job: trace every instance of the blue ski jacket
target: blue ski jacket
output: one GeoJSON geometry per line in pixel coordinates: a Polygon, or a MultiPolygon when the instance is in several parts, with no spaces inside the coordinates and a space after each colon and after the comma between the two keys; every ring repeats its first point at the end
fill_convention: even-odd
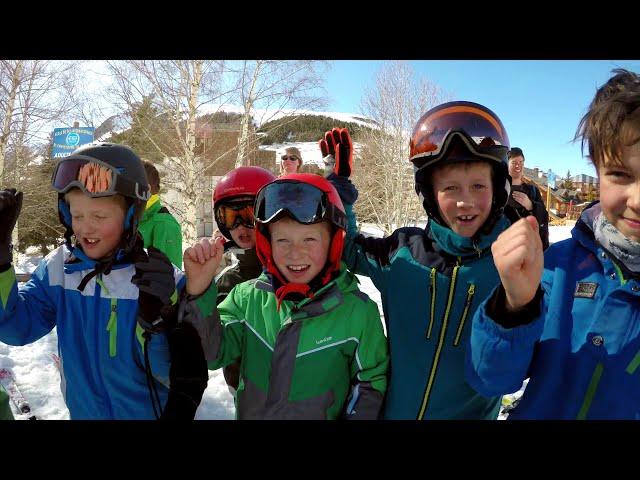
{"type": "Polygon", "coordinates": [[[544,293],[540,302],[540,314],[529,323],[506,329],[489,317],[486,301],[477,311],[472,322],[471,346],[467,367],[467,379],[483,395],[498,395],[520,390],[523,380],[530,379],[518,406],[509,414],[509,419],[640,419],[640,283],[638,277],[633,278],[595,240],[592,228],[593,220],[600,211],[599,203],[584,211],[571,233],[571,238],[553,245],[545,252],[542,286],[544,293]]]}
{"type": "Polygon", "coordinates": [[[490,245],[510,223],[503,215],[489,234],[482,236],[477,244],[433,222],[429,222],[426,229],[407,227],[398,229],[386,238],[366,238],[358,234],[351,203],[344,203],[349,222],[343,258],[352,271],[370,277],[381,295],[390,349],[390,376],[384,410],[384,419],[497,419],[501,398],[497,396],[485,397],[474,391],[464,379],[464,358],[468,343],[471,316],[481,302],[500,281],[492,259],[490,245]]]}
{"type": "MultiPolygon", "coordinates": [[[[137,324],[138,288],[130,282],[136,268],[131,263],[115,265],[109,274],[92,278],[81,293],[77,288],[83,277],[93,269],[87,262],[65,263],[71,252],[62,245],[43,259],[27,283],[18,288],[13,266],[0,274],[0,341],[12,345],[24,345],[36,341],[57,327],[62,392],[72,419],[155,419],[145,371],[143,329],[137,324]]],[[[151,337],[148,354],[154,381],[163,406],[167,401],[170,360],[166,335],[156,334],[151,337]]],[[[181,271],[175,267],[174,272],[178,292],[183,288],[184,278],[181,271]]]]}

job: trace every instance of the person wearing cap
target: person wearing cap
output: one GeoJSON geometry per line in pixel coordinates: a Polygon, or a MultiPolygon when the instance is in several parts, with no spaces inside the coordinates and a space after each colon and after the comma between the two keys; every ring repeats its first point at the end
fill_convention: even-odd
{"type": "Polygon", "coordinates": [[[358,289],[358,281],[341,260],[346,224],[344,208],[336,191],[326,179],[314,174],[288,174],[266,185],[257,194],[254,211],[257,254],[265,270],[258,278],[235,286],[216,308],[217,286],[210,280],[223,252],[223,239],[204,239],[186,250],[184,259],[188,294],[181,305],[186,318],[212,318],[216,326],[213,336],[217,352],[215,361],[209,363],[209,369],[217,369],[240,359],[240,380],[236,397],[237,419],[377,419],[381,408],[387,380],[388,358],[386,341],[376,304],[358,289]]]}
{"type": "Polygon", "coordinates": [[[184,274],[170,262],[166,255],[154,247],[145,248],[137,226],[151,194],[142,162],[135,152],[124,145],[100,143],[82,146],[56,164],[52,177],[52,187],[57,192],[59,219],[65,229],[65,242],[42,260],[28,282],[19,287],[11,261],[11,233],[20,215],[23,194],[15,189],[0,190],[0,342],[18,346],[33,343],[56,328],[63,394],[71,419],[105,420],[112,419],[193,419],[208,380],[207,357],[209,332],[203,323],[177,322],[177,302],[185,284],[184,274]]]}
{"type": "Polygon", "coordinates": [[[284,154],[281,156],[281,160],[280,165],[281,176],[284,175],[294,173],[299,173],[303,163],[302,157],[298,148],[294,147],[287,147],[284,154]]]}
{"type": "Polygon", "coordinates": [[[511,193],[505,210],[505,214],[513,224],[521,218],[531,215],[535,216],[539,226],[539,232],[543,245],[543,249],[547,249],[549,245],[548,216],[547,210],[541,195],[538,189],[534,184],[525,182],[523,174],[525,158],[522,148],[514,147],[510,149],[508,156],[509,161],[508,163],[509,173],[512,179],[512,186],[511,193]]]}
{"type": "Polygon", "coordinates": [[[500,281],[491,254],[491,245],[510,224],[503,213],[510,187],[507,167],[508,137],[503,124],[494,112],[476,103],[459,101],[441,104],[426,112],[415,125],[410,140],[410,161],[414,169],[415,189],[428,216],[427,227],[401,227],[385,238],[366,237],[358,233],[352,206],[357,198],[357,190],[350,180],[353,147],[347,130],[335,127],[319,142],[323,157],[333,156],[325,165],[336,165],[328,177],[341,194],[349,222],[344,258],[349,269],[358,274],[369,276],[381,295],[391,360],[390,377],[383,418],[395,420],[465,419],[497,419],[502,397],[480,395],[465,379],[465,359],[469,341],[471,316],[480,303],[500,281]]]}
{"type": "Polygon", "coordinates": [[[145,210],[139,225],[139,230],[144,240],[144,244],[145,248],[152,246],[165,253],[171,262],[179,268],[182,268],[182,237],[181,226],[175,218],[170,212],[162,203],[159,196],[160,186],[160,178],[159,173],[155,166],[150,161],[143,161],[144,168],[149,182],[151,193],[152,194],[146,204],[145,210]]]}

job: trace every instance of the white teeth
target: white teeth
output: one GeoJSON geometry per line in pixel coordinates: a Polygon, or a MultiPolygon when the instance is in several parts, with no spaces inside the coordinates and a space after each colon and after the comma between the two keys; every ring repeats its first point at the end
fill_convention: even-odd
{"type": "Polygon", "coordinates": [[[93,244],[97,242],[99,240],[97,239],[92,239],[86,238],[87,243],[93,244]]]}
{"type": "Polygon", "coordinates": [[[301,271],[307,268],[309,266],[305,265],[290,265],[292,266],[288,266],[288,268],[294,271],[301,271]]]}
{"type": "Polygon", "coordinates": [[[461,219],[464,220],[471,220],[476,216],[472,215],[463,215],[458,217],[461,219]]]}

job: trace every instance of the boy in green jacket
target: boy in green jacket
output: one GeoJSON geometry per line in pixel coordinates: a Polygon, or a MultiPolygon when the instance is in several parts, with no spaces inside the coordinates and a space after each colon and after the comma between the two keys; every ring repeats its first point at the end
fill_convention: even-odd
{"type": "Polygon", "coordinates": [[[138,229],[144,240],[144,248],[152,246],[163,252],[175,266],[182,269],[182,239],[181,226],[165,206],[160,202],[159,192],[160,188],[160,179],[159,174],[155,166],[151,163],[147,161],[143,161],[143,165],[148,179],[152,195],[147,202],[145,210],[139,224],[138,229]]]}
{"type": "Polygon", "coordinates": [[[258,192],[254,210],[256,222],[256,249],[265,271],[260,277],[237,285],[216,309],[217,286],[211,280],[223,253],[223,240],[205,238],[184,252],[188,296],[182,301],[181,308],[185,317],[213,317],[216,325],[213,335],[210,369],[221,368],[240,357],[240,381],[236,397],[237,419],[378,419],[385,391],[388,357],[386,342],[376,304],[358,289],[356,277],[341,262],[346,223],[344,208],[334,187],[325,178],[310,174],[288,174],[265,186],[258,192]]]}

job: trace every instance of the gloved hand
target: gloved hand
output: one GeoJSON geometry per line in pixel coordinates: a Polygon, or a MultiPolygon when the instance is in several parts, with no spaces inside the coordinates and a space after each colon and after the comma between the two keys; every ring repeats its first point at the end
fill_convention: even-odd
{"type": "Polygon", "coordinates": [[[170,308],[172,303],[171,298],[175,290],[174,268],[167,256],[155,247],[147,248],[148,256],[145,258],[138,258],[135,264],[135,273],[130,281],[139,288],[138,311],[138,321],[141,327],[152,333],[164,331],[172,325],[167,325],[166,315],[161,316],[162,312],[170,308]]]}
{"type": "Polygon", "coordinates": [[[168,340],[171,360],[170,375],[170,387],[168,399],[163,411],[161,419],[170,420],[192,420],[194,417],[208,383],[208,369],[201,343],[200,338],[195,328],[190,323],[182,321],[168,333],[168,340]]]}
{"type": "Polygon", "coordinates": [[[353,148],[351,139],[347,128],[333,128],[332,130],[325,133],[325,138],[319,141],[319,143],[325,165],[325,176],[332,172],[336,174],[347,178],[351,175],[352,169],[353,148]]]}
{"type": "Polygon", "coordinates": [[[11,188],[4,190],[0,190],[0,265],[10,264],[12,261],[11,242],[12,233],[16,223],[22,207],[23,196],[23,192],[16,192],[16,189],[11,188]]]}

